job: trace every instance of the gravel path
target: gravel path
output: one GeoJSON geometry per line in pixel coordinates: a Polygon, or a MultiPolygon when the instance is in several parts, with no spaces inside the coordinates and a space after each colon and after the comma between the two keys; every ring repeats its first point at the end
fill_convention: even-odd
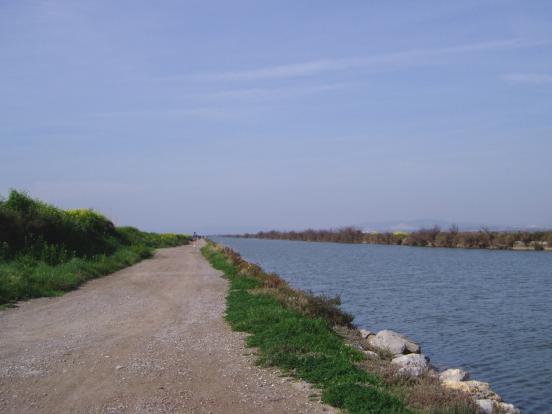
{"type": "Polygon", "coordinates": [[[204,259],[194,246],[160,249],[153,258],[108,276],[88,282],[83,287],[58,298],[42,298],[20,303],[18,308],[0,311],[0,413],[142,413],[159,412],[192,413],[310,413],[333,412],[330,408],[308,398],[314,392],[305,384],[282,377],[276,370],[256,368],[251,350],[244,347],[243,334],[232,332],[223,319],[227,282],[204,259]]]}

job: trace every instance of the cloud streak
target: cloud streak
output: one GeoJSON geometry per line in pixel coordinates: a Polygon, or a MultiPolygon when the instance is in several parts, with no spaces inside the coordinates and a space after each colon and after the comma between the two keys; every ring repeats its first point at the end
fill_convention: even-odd
{"type": "Polygon", "coordinates": [[[366,57],[361,57],[338,59],[326,59],[267,67],[244,71],[201,74],[190,76],[194,80],[212,81],[223,80],[250,80],[273,79],[313,76],[321,73],[362,68],[430,64],[434,59],[454,55],[490,51],[498,51],[537,46],[550,43],[542,41],[532,41],[521,39],[510,39],[505,40],[475,43],[432,49],[416,49],[383,54],[366,57]]]}
{"type": "Polygon", "coordinates": [[[334,84],[327,84],[299,87],[271,88],[259,88],[241,89],[225,90],[221,91],[204,93],[193,96],[193,97],[209,101],[242,101],[246,102],[251,101],[260,101],[298,98],[309,95],[335,91],[353,85],[350,83],[336,83],[334,84]]]}
{"type": "Polygon", "coordinates": [[[526,73],[511,73],[507,74],[501,75],[501,79],[509,83],[516,84],[533,84],[537,85],[548,84],[552,84],[552,75],[548,74],[526,73]]]}

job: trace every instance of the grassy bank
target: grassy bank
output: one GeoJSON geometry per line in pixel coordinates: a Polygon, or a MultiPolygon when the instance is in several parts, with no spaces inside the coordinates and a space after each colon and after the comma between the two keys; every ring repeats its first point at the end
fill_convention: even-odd
{"type": "Polygon", "coordinates": [[[387,355],[381,354],[382,359],[375,362],[368,361],[363,353],[346,341],[347,332],[356,332],[351,325],[352,317],[339,309],[337,299],[316,296],[290,288],[287,283],[274,274],[267,274],[258,266],[250,264],[230,249],[209,243],[202,251],[204,255],[215,268],[223,271],[231,283],[227,301],[227,319],[234,330],[250,333],[246,345],[257,348],[259,363],[266,366],[276,366],[288,374],[309,382],[321,390],[322,401],[352,413],[475,413],[474,407],[465,396],[443,390],[434,379],[428,378],[413,381],[401,379],[390,366],[387,355]]]}
{"type": "Polygon", "coordinates": [[[21,192],[12,191],[6,200],[0,200],[0,305],[10,304],[18,300],[44,296],[54,296],[75,288],[88,279],[111,273],[151,256],[156,248],[175,246],[187,243],[189,238],[183,235],[146,233],[131,227],[115,227],[111,221],[99,213],[88,209],[74,210],[63,210],[34,199],[21,192]]]}

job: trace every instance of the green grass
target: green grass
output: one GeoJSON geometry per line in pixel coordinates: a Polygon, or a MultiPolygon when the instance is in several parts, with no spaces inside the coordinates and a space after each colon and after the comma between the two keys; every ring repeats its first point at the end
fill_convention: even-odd
{"type": "Polygon", "coordinates": [[[55,296],[75,288],[88,279],[111,273],[151,256],[156,248],[168,247],[186,244],[189,240],[189,236],[177,234],[161,234],[144,232],[132,227],[116,227],[108,218],[90,209],[63,210],[30,197],[24,193],[12,190],[7,200],[0,199],[0,306],[10,305],[17,301],[42,296],[55,296]]]}
{"type": "Polygon", "coordinates": [[[151,255],[151,250],[143,246],[123,247],[113,254],[108,256],[104,255],[97,256],[91,259],[74,258],[64,263],[57,265],[51,265],[28,256],[22,256],[12,261],[6,262],[0,262],[0,304],[10,303],[20,300],[45,296],[58,296],[64,292],[75,288],[89,279],[108,274],[135,263],[151,255]]]}
{"type": "Polygon", "coordinates": [[[202,251],[204,255],[215,268],[224,272],[230,283],[230,288],[227,298],[227,311],[226,318],[234,330],[251,333],[247,340],[247,345],[258,349],[258,362],[265,366],[274,366],[295,377],[307,381],[322,390],[322,401],[352,413],[411,413],[400,399],[390,393],[380,378],[361,369],[356,363],[364,359],[363,354],[347,345],[334,331],[326,319],[319,317],[312,317],[286,307],[274,297],[257,289],[262,287],[262,283],[256,278],[241,272],[223,252],[208,244],[202,251]]]}
{"type": "Polygon", "coordinates": [[[149,240],[147,244],[139,243],[123,246],[110,255],[98,255],[91,258],[73,258],[61,264],[52,265],[28,255],[20,256],[10,261],[0,261],[0,305],[14,303],[15,301],[46,296],[58,296],[67,291],[74,289],[87,280],[112,273],[152,256],[155,248],[174,246],[187,243],[187,239],[178,238],[170,242],[166,239],[160,238],[159,242],[155,244],[153,235],[148,234],[149,240]]]}

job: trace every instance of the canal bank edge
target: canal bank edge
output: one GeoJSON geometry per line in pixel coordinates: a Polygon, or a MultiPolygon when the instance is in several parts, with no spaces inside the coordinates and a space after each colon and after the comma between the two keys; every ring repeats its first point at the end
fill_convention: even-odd
{"type": "MultiPolygon", "coordinates": [[[[520,413],[512,404],[505,403],[485,382],[467,380],[469,376],[465,371],[458,369],[451,369],[439,372],[429,363],[429,359],[422,354],[420,346],[403,335],[387,330],[376,333],[354,327],[350,323],[335,323],[335,309],[328,313],[329,319],[323,314],[316,314],[304,309],[299,309],[291,303],[299,298],[303,300],[316,300],[315,296],[291,288],[277,275],[264,273],[259,266],[246,262],[239,254],[229,248],[210,242],[207,247],[211,253],[203,253],[216,268],[211,256],[213,251],[222,256],[233,270],[232,277],[254,278],[263,282],[249,289],[255,295],[272,296],[282,305],[303,314],[312,319],[321,317],[329,321],[340,340],[345,346],[363,355],[362,359],[354,362],[354,368],[358,367],[378,379],[378,385],[366,384],[367,387],[377,387],[399,398],[404,404],[404,412],[426,412],[433,409],[446,408],[447,412],[502,413],[520,413]],[[284,298],[278,290],[281,286],[285,290],[284,298]]],[[[345,408],[352,412],[365,412],[342,405],[343,399],[337,398],[339,404],[333,404],[326,396],[325,389],[315,382],[314,385],[322,389],[322,400],[340,408],[345,408]]],[[[294,374],[294,368],[280,365],[271,360],[270,356],[263,355],[261,350],[260,362],[281,367],[288,373],[294,374]]],[[[259,347],[255,343],[249,345],[259,347]]],[[[304,379],[301,375],[294,375],[304,379]]]]}
{"type": "Polygon", "coordinates": [[[430,364],[430,359],[421,352],[421,347],[409,338],[399,333],[389,330],[382,330],[377,333],[361,328],[352,334],[349,341],[360,349],[371,359],[380,357],[378,352],[388,353],[387,357],[391,359],[391,364],[396,366],[400,375],[409,378],[414,379],[427,375],[438,379],[443,388],[460,391],[470,396],[480,411],[485,414],[505,413],[510,414],[519,414],[520,410],[512,404],[503,401],[497,393],[493,391],[489,383],[470,379],[468,372],[460,368],[449,368],[440,372],[430,364]]]}

